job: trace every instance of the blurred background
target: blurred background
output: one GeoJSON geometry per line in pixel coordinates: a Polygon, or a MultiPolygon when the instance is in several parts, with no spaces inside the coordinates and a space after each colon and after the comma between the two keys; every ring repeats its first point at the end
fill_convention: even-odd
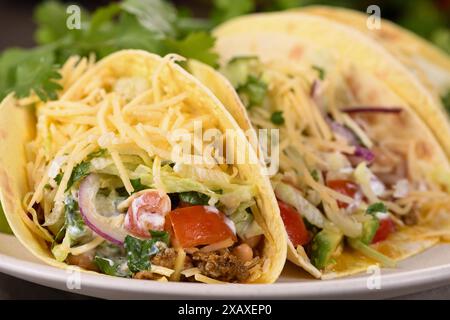
{"type": "MultiPolygon", "coordinates": [[[[363,11],[370,5],[380,5],[382,17],[392,20],[433,42],[450,53],[450,0],[387,0],[383,1],[369,0],[343,0],[339,1],[333,0],[318,1],[314,0],[184,0],[182,1],[172,1],[183,14],[211,18],[213,25],[235,16],[256,11],[266,11],[279,10],[306,5],[319,4],[347,7],[363,11]]],[[[33,13],[36,6],[43,1],[20,1],[2,0],[0,4],[0,50],[13,46],[30,47],[34,45],[34,37],[35,25],[33,19],[33,13]]],[[[90,10],[110,3],[115,1],[97,0],[81,0],[77,1],[59,1],[71,4],[76,3],[90,10]]]]}

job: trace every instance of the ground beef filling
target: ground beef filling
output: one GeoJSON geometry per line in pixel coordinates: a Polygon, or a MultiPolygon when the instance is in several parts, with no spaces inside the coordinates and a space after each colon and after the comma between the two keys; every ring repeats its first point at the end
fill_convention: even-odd
{"type": "MultiPolygon", "coordinates": [[[[176,250],[172,248],[167,248],[160,251],[151,259],[151,263],[155,265],[173,269],[175,268],[175,262],[178,254],[176,250]]],[[[192,268],[193,266],[191,260],[189,256],[186,256],[186,258],[184,264],[184,269],[192,268]]]]}
{"type": "MultiPolygon", "coordinates": [[[[195,267],[199,268],[201,274],[219,280],[229,282],[243,282],[250,276],[249,265],[242,261],[227,249],[211,252],[206,252],[196,251],[191,256],[187,255],[185,260],[184,269],[195,267]]],[[[162,250],[152,258],[151,263],[160,266],[172,269],[175,267],[175,263],[177,256],[177,251],[171,247],[166,249],[162,250]]]]}
{"type": "Polygon", "coordinates": [[[221,281],[230,282],[242,282],[248,279],[250,275],[249,266],[244,262],[231,253],[228,249],[222,249],[222,250],[211,252],[204,252],[198,251],[192,254],[192,262],[195,267],[199,268],[201,274],[221,281]]]}

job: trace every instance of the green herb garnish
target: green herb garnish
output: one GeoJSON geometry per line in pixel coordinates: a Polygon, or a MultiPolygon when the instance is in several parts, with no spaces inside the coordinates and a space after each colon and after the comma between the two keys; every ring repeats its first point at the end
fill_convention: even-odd
{"type": "Polygon", "coordinates": [[[275,111],[277,112],[273,112],[271,116],[271,122],[276,125],[280,125],[284,124],[285,120],[283,116],[283,112],[281,111],[275,111]]]}

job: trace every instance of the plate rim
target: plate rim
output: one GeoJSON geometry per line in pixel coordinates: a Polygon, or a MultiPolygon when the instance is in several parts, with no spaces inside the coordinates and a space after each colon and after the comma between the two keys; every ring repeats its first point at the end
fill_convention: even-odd
{"type": "Polygon", "coordinates": [[[367,277],[362,276],[338,279],[305,281],[297,282],[280,282],[272,284],[246,284],[208,285],[196,283],[164,283],[153,281],[144,281],[133,279],[123,279],[99,274],[81,273],[81,290],[68,289],[67,282],[69,271],[40,263],[33,262],[9,256],[5,254],[0,254],[0,271],[15,277],[50,287],[77,294],[99,297],[120,297],[125,292],[134,297],[151,298],[177,298],[182,297],[186,298],[247,299],[258,298],[262,299],[301,298],[349,298],[353,297],[368,298],[386,298],[416,292],[419,287],[429,289],[439,286],[445,280],[450,283],[450,263],[431,267],[382,275],[383,285],[381,289],[367,289],[367,277]],[[112,289],[115,293],[105,294],[112,289]]]}

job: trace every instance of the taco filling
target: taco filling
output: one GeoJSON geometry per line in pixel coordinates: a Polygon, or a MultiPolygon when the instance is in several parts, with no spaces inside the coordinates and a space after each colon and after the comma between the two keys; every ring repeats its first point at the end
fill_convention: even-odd
{"type": "MultiPolygon", "coordinates": [[[[356,252],[368,259],[388,267],[395,267],[396,254],[382,249],[385,241],[409,226],[423,225],[449,209],[450,197],[447,192],[448,182],[444,182],[446,169],[434,163],[434,154],[442,153],[417,124],[417,117],[406,108],[404,102],[375,76],[344,63],[323,65],[308,64],[307,58],[294,61],[275,59],[263,61],[253,56],[234,56],[222,68],[222,72],[232,83],[245,105],[254,129],[279,129],[279,172],[271,179],[290,243],[301,261],[301,265],[314,276],[335,271],[345,272],[353,267],[340,258],[348,251],[356,252]]],[[[264,150],[265,143],[260,145],[270,167],[270,150],[264,150]]],[[[420,237],[432,237],[438,234],[424,230],[420,237]]]]}
{"type": "Polygon", "coordinates": [[[29,218],[33,220],[32,231],[46,242],[56,260],[109,275],[120,277],[166,281],[194,281],[211,283],[230,282],[251,282],[260,277],[270,262],[263,254],[265,235],[263,229],[255,218],[257,188],[253,182],[243,176],[236,165],[220,163],[218,156],[227,156],[200,145],[200,149],[210,153],[196,154],[213,159],[207,164],[191,164],[174,160],[167,133],[180,128],[192,134],[195,121],[201,121],[204,129],[222,128],[220,122],[194,93],[182,89],[181,79],[175,75],[172,64],[176,57],[169,56],[161,60],[150,77],[145,77],[145,65],[131,65],[129,74],[116,71],[115,66],[99,68],[87,67],[87,61],[70,60],[62,70],[63,82],[74,74],[92,73],[74,85],[68,85],[55,100],[47,101],[35,100],[36,125],[37,131],[36,138],[26,146],[29,160],[27,167],[29,183],[33,191],[26,195],[24,202],[29,218]]]}

